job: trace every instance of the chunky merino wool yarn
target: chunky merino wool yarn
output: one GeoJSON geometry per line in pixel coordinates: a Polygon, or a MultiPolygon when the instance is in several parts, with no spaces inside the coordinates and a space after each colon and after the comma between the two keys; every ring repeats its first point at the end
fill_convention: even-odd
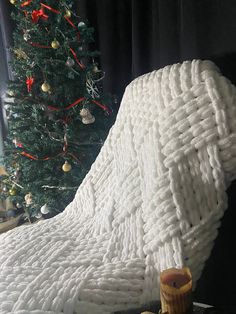
{"type": "Polygon", "coordinates": [[[78,190],[72,203],[58,216],[31,226],[21,226],[0,236],[0,314],[51,314],[58,313],[73,314],[111,313],[115,311],[139,306],[153,300],[159,299],[159,273],[166,268],[188,266],[191,270],[194,282],[199,278],[205,262],[210,254],[221,218],[227,205],[226,188],[236,176],[236,88],[223,76],[215,65],[209,61],[194,60],[166,67],[135,79],[126,89],[117,118],[97,159],[78,190]]]}

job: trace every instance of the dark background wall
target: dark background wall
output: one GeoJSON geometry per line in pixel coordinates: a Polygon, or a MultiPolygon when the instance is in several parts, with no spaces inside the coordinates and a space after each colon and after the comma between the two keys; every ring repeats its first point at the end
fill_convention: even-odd
{"type": "MultiPolygon", "coordinates": [[[[236,0],[230,0],[113,0],[75,0],[79,15],[88,20],[90,25],[95,28],[95,47],[102,51],[100,60],[102,69],[107,73],[104,82],[104,89],[115,94],[121,99],[125,86],[134,78],[140,75],[172,63],[195,58],[210,59],[218,65],[225,76],[229,77],[236,84],[236,0]]],[[[195,295],[195,301],[218,305],[236,305],[236,259],[234,255],[236,248],[236,219],[235,198],[236,184],[233,184],[228,192],[229,198],[229,207],[225,214],[214,249],[207,263],[202,276],[198,283],[195,295]]],[[[2,39],[6,49],[8,45],[11,32],[11,24],[9,20],[10,6],[8,0],[1,0],[0,4],[2,39]]],[[[7,50],[1,51],[0,62],[6,59],[7,50]]]]}

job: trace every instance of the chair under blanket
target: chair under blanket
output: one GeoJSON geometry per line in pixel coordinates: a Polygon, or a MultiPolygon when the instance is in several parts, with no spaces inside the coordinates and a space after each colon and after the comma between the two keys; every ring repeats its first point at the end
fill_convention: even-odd
{"type": "Polygon", "coordinates": [[[34,225],[19,227],[0,236],[0,314],[37,314],[74,313],[85,314],[100,313],[104,314],[136,307],[159,298],[159,273],[166,268],[188,266],[191,270],[195,284],[200,276],[205,262],[210,254],[222,216],[227,205],[226,189],[236,176],[236,88],[223,76],[215,65],[209,61],[193,60],[163,68],[135,79],[126,89],[117,118],[100,153],[88,174],[79,188],[72,203],[68,205],[64,212],[51,219],[42,221],[34,225]]]}

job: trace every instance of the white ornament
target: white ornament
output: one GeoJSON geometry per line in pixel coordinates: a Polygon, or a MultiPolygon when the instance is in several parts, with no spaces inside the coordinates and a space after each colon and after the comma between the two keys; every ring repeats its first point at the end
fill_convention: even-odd
{"type": "Polygon", "coordinates": [[[40,210],[42,214],[46,215],[47,213],[48,215],[49,211],[47,204],[46,204],[42,206],[40,210]]]}

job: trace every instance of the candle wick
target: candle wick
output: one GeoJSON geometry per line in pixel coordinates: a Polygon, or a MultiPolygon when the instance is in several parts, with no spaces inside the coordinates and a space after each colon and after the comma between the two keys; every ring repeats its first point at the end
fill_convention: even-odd
{"type": "Polygon", "coordinates": [[[175,281],[173,283],[173,287],[175,287],[176,289],[177,285],[175,281]]]}

